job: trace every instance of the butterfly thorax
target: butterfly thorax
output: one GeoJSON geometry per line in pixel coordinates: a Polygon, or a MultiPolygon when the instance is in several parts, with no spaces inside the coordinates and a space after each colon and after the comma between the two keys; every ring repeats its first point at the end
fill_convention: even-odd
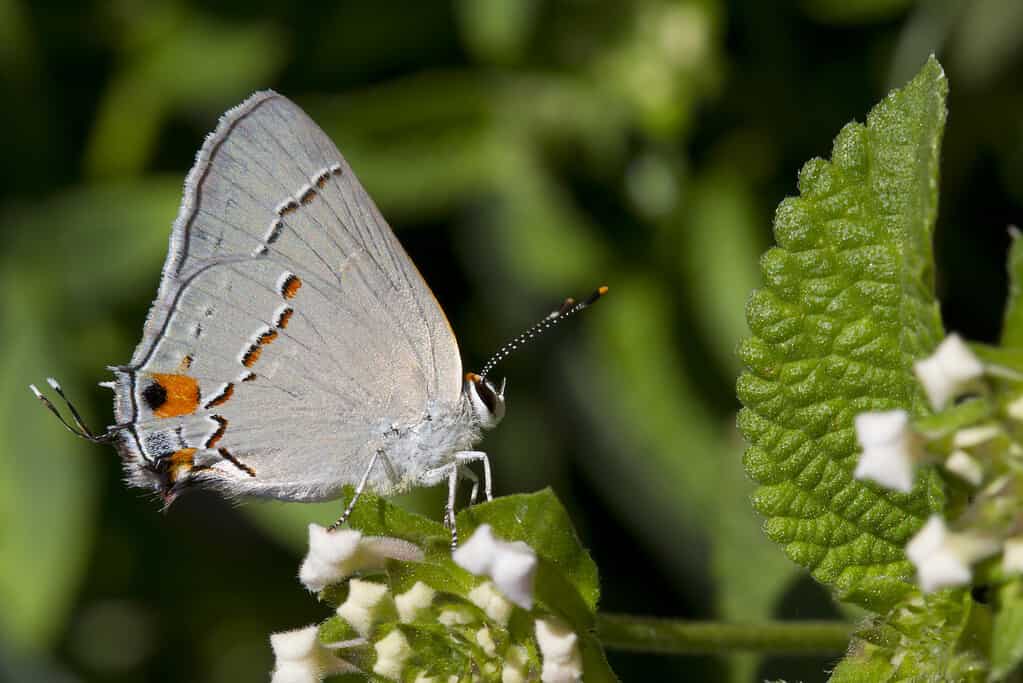
{"type": "MultiPolygon", "coordinates": [[[[387,425],[382,427],[383,433],[380,450],[386,477],[394,487],[391,492],[406,491],[421,483],[426,473],[453,461],[453,455],[460,451],[470,450],[481,438],[480,426],[464,393],[454,402],[432,401],[420,418],[406,425],[387,425]]],[[[376,487],[387,489],[386,485],[376,487]]]]}

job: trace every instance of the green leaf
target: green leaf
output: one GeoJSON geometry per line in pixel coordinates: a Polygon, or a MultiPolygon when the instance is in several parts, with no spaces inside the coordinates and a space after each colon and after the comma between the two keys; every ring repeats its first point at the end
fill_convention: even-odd
{"type": "Polygon", "coordinates": [[[1023,583],[1019,578],[999,588],[997,602],[998,607],[994,616],[990,659],[991,667],[989,680],[994,681],[1003,679],[1018,668],[1023,659],[1023,583]]]}
{"type": "Polygon", "coordinates": [[[502,497],[489,502],[467,508],[457,516],[458,532],[466,539],[482,523],[490,524],[496,536],[505,540],[523,541],[532,547],[539,557],[546,561],[539,571],[538,582],[545,573],[563,575],[579,593],[591,613],[595,612],[599,595],[599,584],[596,565],[582,546],[566,511],[550,488],[532,494],[522,494],[502,497]]]}
{"type": "Polygon", "coordinates": [[[905,604],[887,616],[863,627],[854,637],[849,654],[835,669],[829,683],[872,683],[892,681],[954,681],[966,683],[981,683],[989,671],[986,657],[990,642],[991,611],[987,606],[974,602],[967,591],[942,591],[905,604]]]}
{"type": "Polygon", "coordinates": [[[754,336],[741,343],[739,353],[747,370],[738,380],[738,394],[745,407],[739,414],[739,426],[750,443],[745,458],[746,471],[761,484],[754,496],[754,506],[768,518],[764,529],[798,563],[810,568],[816,580],[832,587],[840,598],[882,612],[912,590],[903,547],[925,518],[943,507],[943,497],[934,473],[924,474],[911,494],[897,494],[852,479],[858,449],[851,423],[857,412],[902,407],[919,416],[928,410],[911,370],[912,361],[929,353],[943,333],[933,290],[933,267],[930,243],[937,207],[938,154],[945,118],[946,79],[940,65],[933,58],[904,89],[890,93],[868,116],[866,125],[849,123],[835,140],[832,162],[816,159],[806,163],[799,176],[801,196],[786,198],[776,212],[774,231],[779,247],[767,251],[761,262],[767,287],[754,291],[746,312],[754,336]]]}
{"type": "Polygon", "coordinates": [[[1017,229],[1011,229],[1010,234],[1012,242],[1009,253],[1008,264],[1009,288],[1001,336],[1001,346],[1023,348],[1023,240],[1020,233],[1017,229]]]}
{"type": "MultiPolygon", "coordinates": [[[[348,525],[368,536],[389,536],[406,540],[420,547],[426,555],[427,559],[450,557],[451,534],[441,523],[420,515],[413,514],[396,505],[389,503],[386,499],[364,492],[360,497],[348,520],[348,525]]],[[[354,488],[346,485],[339,509],[345,509],[354,492],[354,488]]]]}
{"type": "MultiPolygon", "coordinates": [[[[546,489],[537,493],[504,497],[463,510],[456,519],[460,536],[468,539],[480,524],[489,524],[499,538],[528,543],[538,555],[539,565],[535,580],[536,606],[530,612],[516,608],[508,625],[494,633],[496,639],[508,638],[531,647],[536,617],[552,613],[565,620],[577,632],[587,681],[617,681],[606,660],[599,640],[595,634],[595,612],[599,591],[596,565],[582,547],[566,511],[551,490],[546,489]]],[[[408,667],[438,667],[445,675],[471,670],[467,657],[484,662],[487,658],[472,635],[488,617],[466,598],[471,589],[485,580],[453,564],[449,548],[450,534],[440,523],[405,511],[381,498],[363,492],[347,523],[367,535],[384,535],[409,540],[427,551],[424,562],[388,562],[384,572],[392,594],[404,593],[420,580],[439,592],[434,609],[454,608],[473,613],[469,634],[459,633],[460,626],[445,626],[417,619],[413,624],[381,624],[373,639],[392,627],[401,628],[417,654],[408,667]]],[[[353,630],[342,618],[332,617],[320,626],[320,639],[327,643],[351,639],[353,630]]],[[[319,597],[335,608],[347,598],[348,583],[328,587],[319,597]]],[[[346,500],[353,494],[350,486],[345,493],[346,500]]],[[[376,574],[370,580],[383,579],[376,574]]],[[[363,668],[372,668],[366,661],[363,668]]]]}

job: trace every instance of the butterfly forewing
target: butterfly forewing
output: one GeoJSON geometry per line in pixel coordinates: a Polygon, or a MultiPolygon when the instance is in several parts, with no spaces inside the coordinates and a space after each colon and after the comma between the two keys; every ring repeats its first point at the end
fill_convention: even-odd
{"type": "MultiPolygon", "coordinates": [[[[117,369],[116,413],[119,424],[132,426],[122,433],[121,448],[137,480],[163,488],[191,480],[232,483],[225,490],[298,499],[330,498],[344,483],[354,483],[364,471],[385,424],[408,425],[420,420],[430,401],[457,402],[461,386],[461,367],[456,341],[437,302],[400,244],[332,142],[295,104],[275,93],[262,91],[227,113],[202,147],[188,179],[157,298],[130,366],[117,369]]],[[[380,468],[371,483],[384,492],[395,485],[393,468],[380,468]]]]}

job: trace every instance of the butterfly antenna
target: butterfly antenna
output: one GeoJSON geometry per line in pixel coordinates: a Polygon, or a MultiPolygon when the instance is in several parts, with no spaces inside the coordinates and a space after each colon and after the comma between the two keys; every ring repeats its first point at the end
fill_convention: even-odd
{"type": "Polygon", "coordinates": [[[601,286],[582,302],[570,297],[566,299],[560,308],[550,313],[534,325],[501,347],[485,364],[479,374],[481,379],[485,378],[492,369],[501,361],[521,346],[539,336],[570,317],[589,307],[607,293],[609,287],[601,286]]]}
{"type": "Polygon", "coordinates": [[[53,378],[47,378],[48,383],[64,402],[72,415],[73,424],[68,422],[49,399],[39,391],[34,384],[28,386],[35,396],[61,423],[67,430],[79,437],[94,443],[108,443],[112,441],[116,430],[97,435],[85,424],[79,412],[64,393],[59,382],[53,378]]]}

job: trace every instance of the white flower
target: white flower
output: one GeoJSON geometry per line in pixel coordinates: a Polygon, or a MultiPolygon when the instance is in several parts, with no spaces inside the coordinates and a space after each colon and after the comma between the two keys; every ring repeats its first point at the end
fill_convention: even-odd
{"type": "Polygon", "coordinates": [[[1006,540],[1003,545],[1002,568],[1006,573],[1023,573],[1023,537],[1018,536],[1006,540]]]}
{"type": "Polygon", "coordinates": [[[337,614],[347,622],[363,637],[369,637],[373,627],[392,606],[387,585],[353,578],[349,583],[349,593],[347,599],[336,610],[337,614]]]}
{"type": "Polygon", "coordinates": [[[271,635],[270,639],[276,662],[275,669],[272,675],[271,683],[319,683],[326,676],[347,671],[357,671],[355,667],[327,651],[319,642],[317,626],[313,625],[306,628],[271,635]]]}
{"type": "Polygon", "coordinates": [[[914,436],[909,426],[909,414],[902,409],[882,412],[864,412],[855,416],[854,425],[857,438],[863,450],[859,457],[854,473],[855,478],[862,480],[868,479],[888,488],[907,493],[912,489],[914,479],[915,443],[914,436]]]}
{"type": "Polygon", "coordinates": [[[492,582],[486,582],[471,590],[467,596],[470,601],[486,613],[488,617],[503,626],[507,625],[514,606],[497,590],[492,582]]]}
{"type": "Polygon", "coordinates": [[[1005,409],[1007,415],[1016,421],[1023,422],[1023,396],[1014,400],[1007,405],[1005,409]]]}
{"type": "Polygon", "coordinates": [[[974,486],[979,486],[983,480],[983,471],[979,462],[963,450],[955,450],[947,459],[944,464],[945,468],[974,486]]]}
{"type": "Polygon", "coordinates": [[[971,448],[991,440],[1001,434],[1001,429],[996,425],[981,425],[979,426],[961,429],[957,431],[953,438],[953,446],[956,448],[971,448]]]}
{"type": "MultiPolygon", "coordinates": [[[[443,683],[440,679],[434,676],[429,676],[424,673],[419,673],[412,683],[443,683]]],[[[446,683],[459,683],[458,676],[456,675],[451,675],[446,679],[446,683]]]]}
{"type": "Polygon", "coordinates": [[[528,673],[527,668],[529,663],[528,652],[524,646],[520,645],[512,645],[506,650],[503,663],[501,683],[526,683],[528,673]]]}
{"type": "Polygon", "coordinates": [[[408,623],[414,621],[418,612],[430,606],[436,594],[435,590],[421,581],[417,581],[408,591],[395,596],[394,600],[399,616],[399,622],[408,623]]]}
{"type": "Polygon", "coordinates": [[[363,537],[360,532],[348,529],[330,530],[315,524],[309,524],[309,551],[301,566],[299,574],[300,581],[311,591],[318,592],[327,586],[346,578],[358,571],[383,568],[385,561],[390,558],[406,561],[422,561],[423,553],[417,546],[404,540],[385,537],[363,537]]]}
{"type": "Polygon", "coordinates": [[[538,562],[534,551],[524,542],[508,542],[495,538],[489,524],[482,524],[468,540],[452,553],[454,562],[474,574],[492,578],[498,589],[513,603],[527,610],[533,607],[533,590],[536,570],[538,562]]]}
{"type": "Polygon", "coordinates": [[[931,592],[942,588],[968,584],[972,578],[971,563],[998,552],[1000,545],[991,539],[967,533],[949,533],[942,517],[933,514],[907,545],[906,556],[916,566],[919,584],[924,592],[931,592]]]}
{"type": "Polygon", "coordinates": [[[376,652],[376,662],[373,669],[374,673],[393,680],[399,680],[401,676],[405,663],[413,654],[410,644],[400,629],[394,629],[386,636],[373,645],[376,652]]]}
{"type": "Polygon", "coordinates": [[[957,334],[950,334],[935,350],[931,356],[914,363],[914,372],[922,385],[932,406],[938,410],[944,408],[948,401],[981,377],[984,372],[984,366],[957,334]]]}
{"type": "Polygon", "coordinates": [[[438,616],[438,621],[441,625],[449,627],[465,625],[473,623],[474,619],[474,615],[467,610],[453,609],[443,609],[438,616]]]}
{"type": "Polygon", "coordinates": [[[541,682],[546,683],[574,683],[582,680],[582,659],[578,644],[578,636],[564,623],[553,618],[535,620],[535,626],[537,644],[542,657],[541,682]]]}
{"type": "Polygon", "coordinates": [[[475,637],[477,643],[488,657],[494,657],[496,654],[496,645],[493,639],[492,633],[488,627],[484,626],[476,632],[475,637]]]}

